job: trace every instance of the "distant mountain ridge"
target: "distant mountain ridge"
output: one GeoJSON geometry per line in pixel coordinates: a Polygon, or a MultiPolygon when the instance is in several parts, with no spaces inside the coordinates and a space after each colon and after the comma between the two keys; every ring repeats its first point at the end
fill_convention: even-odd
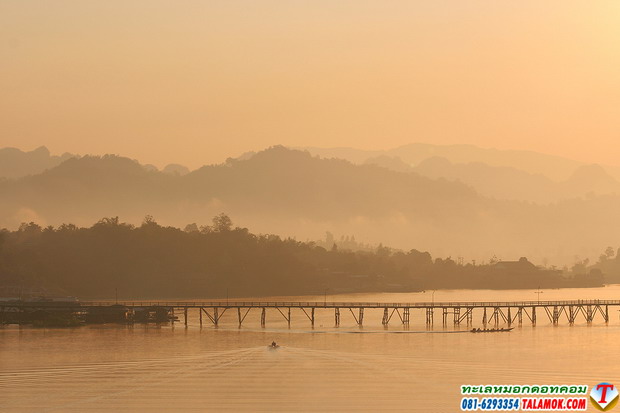
{"type": "MultiPolygon", "coordinates": [[[[59,156],[51,154],[47,147],[42,146],[30,151],[24,151],[13,147],[0,148],[0,178],[13,179],[20,178],[41,173],[48,169],[58,166],[65,161],[72,158],[79,158],[81,155],[72,154],[67,152],[59,156]]],[[[184,175],[189,173],[189,169],[183,165],[175,164],[169,164],[162,169],[163,173],[184,175]]],[[[158,168],[152,165],[142,165],[145,169],[159,171],[158,168]]]]}
{"type": "Polygon", "coordinates": [[[49,150],[44,145],[31,151],[22,151],[16,148],[0,148],[0,177],[11,179],[41,173],[47,169],[55,167],[66,160],[75,156],[75,155],[68,153],[58,156],[51,155],[49,150]]]}
{"type": "MultiPolygon", "coordinates": [[[[553,155],[521,150],[502,150],[491,148],[483,148],[472,145],[463,144],[455,145],[437,145],[421,143],[412,143],[395,148],[381,151],[373,150],[363,150],[341,147],[333,148],[302,147],[298,149],[306,150],[315,155],[328,158],[335,157],[348,160],[354,163],[363,163],[370,158],[375,158],[382,155],[392,157],[397,157],[410,166],[416,166],[424,160],[435,157],[444,158],[455,164],[470,163],[483,163],[491,166],[515,168],[531,174],[541,174],[552,180],[561,181],[568,179],[578,167],[586,165],[586,163],[553,155]]],[[[604,165],[603,167],[616,179],[620,179],[620,167],[604,165]]]]}
{"type": "Polygon", "coordinates": [[[452,163],[448,159],[440,157],[432,157],[425,160],[413,167],[404,162],[400,158],[383,155],[377,157],[366,159],[365,164],[373,164],[397,171],[416,173],[434,179],[444,178],[453,181],[459,181],[470,186],[482,195],[498,199],[524,201],[546,204],[563,200],[593,195],[620,194],[620,183],[610,175],[599,165],[587,165],[579,166],[568,179],[558,182],[550,179],[540,174],[532,174],[515,168],[492,166],[481,162],[461,163],[452,163]]]}

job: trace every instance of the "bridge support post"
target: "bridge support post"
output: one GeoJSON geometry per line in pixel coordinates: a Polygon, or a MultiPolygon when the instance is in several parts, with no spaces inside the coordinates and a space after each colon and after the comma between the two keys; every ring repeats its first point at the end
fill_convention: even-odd
{"type": "Polygon", "coordinates": [[[261,327],[263,327],[264,329],[266,322],[266,308],[263,307],[261,313],[261,327]]]}
{"type": "Polygon", "coordinates": [[[484,307],[483,312],[483,317],[482,321],[484,327],[485,326],[487,325],[487,309],[488,308],[484,307]]]}
{"type": "Polygon", "coordinates": [[[388,324],[389,318],[389,314],[387,306],[384,310],[382,321],[382,325],[387,326],[388,324]]]}
{"type": "Polygon", "coordinates": [[[336,307],[335,310],[335,326],[338,327],[340,326],[340,309],[336,307]]]}
{"type": "Polygon", "coordinates": [[[200,307],[199,310],[199,318],[200,326],[202,329],[203,325],[203,314],[202,307],[200,307]]]}
{"type": "Polygon", "coordinates": [[[605,316],[605,322],[608,323],[609,321],[608,305],[606,305],[605,308],[605,313],[604,318],[605,316]]]}
{"type": "Polygon", "coordinates": [[[434,308],[430,307],[426,307],[426,322],[427,326],[432,326],[433,324],[433,322],[434,308]]]}
{"type": "Polygon", "coordinates": [[[238,319],[239,325],[238,323],[238,328],[241,328],[243,322],[247,316],[250,311],[252,307],[247,307],[244,314],[242,315],[241,307],[237,307],[238,313],[238,319]]]}
{"type": "Polygon", "coordinates": [[[358,322],[359,326],[362,326],[363,324],[364,308],[362,307],[359,308],[359,313],[358,322]]]}
{"type": "Polygon", "coordinates": [[[315,324],[315,309],[313,306],[311,309],[311,324],[313,328],[315,324]]]}
{"type": "Polygon", "coordinates": [[[444,307],[442,309],[442,315],[443,325],[444,327],[447,326],[448,309],[444,307]]]}
{"type": "Polygon", "coordinates": [[[186,328],[188,325],[188,309],[186,306],[184,309],[184,324],[186,328]]]}
{"type": "Polygon", "coordinates": [[[410,310],[408,307],[403,309],[403,324],[408,326],[410,321],[410,310]]]}
{"type": "Polygon", "coordinates": [[[510,327],[512,323],[511,311],[511,307],[508,307],[507,310],[508,323],[508,327],[510,327]]]}
{"type": "Polygon", "coordinates": [[[532,325],[535,326],[536,324],[536,307],[533,306],[532,309],[532,325]]]}
{"type": "Polygon", "coordinates": [[[456,307],[452,310],[454,310],[454,314],[453,321],[454,325],[460,325],[460,307],[456,307]]]}

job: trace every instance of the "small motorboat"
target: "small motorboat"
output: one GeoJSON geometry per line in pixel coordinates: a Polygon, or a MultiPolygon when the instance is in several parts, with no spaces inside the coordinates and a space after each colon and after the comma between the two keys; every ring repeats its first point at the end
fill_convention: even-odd
{"type": "Polygon", "coordinates": [[[268,347],[270,350],[274,350],[280,347],[274,340],[268,347]]]}
{"type": "Polygon", "coordinates": [[[473,333],[485,333],[504,332],[509,332],[515,328],[513,327],[511,328],[501,328],[485,329],[475,328],[471,330],[469,330],[473,333]]]}

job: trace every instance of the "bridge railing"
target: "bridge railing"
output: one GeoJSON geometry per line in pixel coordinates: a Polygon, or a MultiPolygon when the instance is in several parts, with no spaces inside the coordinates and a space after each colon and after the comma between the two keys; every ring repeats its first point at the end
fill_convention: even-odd
{"type": "Polygon", "coordinates": [[[227,301],[101,301],[64,302],[54,301],[24,301],[0,302],[0,308],[9,306],[16,307],[99,307],[115,305],[130,307],[222,307],[268,308],[283,307],[307,308],[311,307],[320,308],[453,308],[458,307],[462,308],[497,307],[533,307],[579,305],[605,305],[620,306],[620,300],[572,300],[550,301],[474,301],[458,302],[454,301],[446,302],[363,302],[305,301],[232,301],[227,301]]]}

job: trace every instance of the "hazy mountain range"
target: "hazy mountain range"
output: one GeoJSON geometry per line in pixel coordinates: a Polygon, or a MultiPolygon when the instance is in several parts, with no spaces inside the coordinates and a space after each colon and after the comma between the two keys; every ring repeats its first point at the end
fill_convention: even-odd
{"type": "MultiPolygon", "coordinates": [[[[491,166],[514,168],[532,174],[543,175],[554,181],[560,181],[568,179],[580,165],[584,167],[585,163],[557,156],[530,151],[516,150],[500,150],[492,148],[482,148],[472,145],[461,144],[457,145],[438,145],[419,143],[413,143],[392,149],[381,151],[369,151],[350,148],[317,148],[311,147],[300,148],[320,157],[345,159],[357,164],[363,163],[372,158],[383,156],[400,158],[404,163],[410,166],[416,166],[425,160],[436,157],[444,158],[454,164],[482,163],[491,166]]],[[[620,166],[601,165],[616,179],[620,179],[620,166]]]]}
{"type": "MultiPolygon", "coordinates": [[[[10,147],[4,148],[0,148],[0,178],[18,178],[38,174],[48,169],[58,166],[63,162],[71,158],[79,157],[79,155],[69,153],[65,153],[59,156],[51,155],[50,151],[44,145],[31,151],[23,151],[19,149],[10,147]]],[[[164,173],[184,175],[189,172],[188,168],[182,165],[176,164],[170,164],[161,169],[164,173]]],[[[144,167],[151,170],[158,171],[158,168],[153,165],[148,164],[144,167]]]]}
{"type": "Polygon", "coordinates": [[[431,157],[421,162],[416,166],[410,166],[399,158],[382,155],[367,159],[364,163],[378,165],[393,170],[403,172],[413,172],[434,179],[442,178],[467,184],[483,195],[497,199],[526,201],[544,204],[577,197],[620,193],[620,182],[613,177],[601,166],[596,164],[577,166],[573,173],[565,180],[556,181],[541,174],[533,174],[513,167],[493,166],[480,162],[454,163],[443,157],[431,157]]]}
{"type": "Polygon", "coordinates": [[[472,187],[481,195],[504,200],[516,200],[544,204],[579,197],[586,197],[594,195],[620,194],[620,168],[616,166],[589,164],[556,156],[527,151],[503,150],[481,148],[471,145],[437,145],[414,143],[385,151],[370,151],[351,148],[301,148],[315,155],[326,158],[346,159],[355,164],[375,164],[398,172],[414,172],[433,179],[443,178],[454,181],[459,181],[472,187]]]}
{"type": "MultiPolygon", "coordinates": [[[[502,200],[517,200],[544,204],[577,197],[620,193],[620,181],[613,177],[613,171],[619,172],[617,167],[583,164],[569,159],[525,151],[511,151],[479,148],[471,145],[458,145],[444,146],[424,144],[412,144],[386,151],[366,151],[348,148],[308,148],[307,151],[323,158],[345,159],[355,164],[372,164],[400,172],[413,172],[432,179],[444,178],[451,181],[459,181],[470,186],[481,195],[502,200]]],[[[52,156],[47,148],[41,147],[29,152],[24,152],[14,148],[0,149],[0,178],[16,178],[40,173],[78,155],[66,153],[61,156],[52,156]]],[[[161,172],[174,175],[186,175],[191,171],[183,165],[170,164],[162,168],[161,172]]],[[[254,156],[255,152],[248,152],[235,159],[246,160],[254,156]]],[[[144,168],[151,171],[160,171],[155,165],[145,164],[144,168]]]]}
{"type": "MultiPolygon", "coordinates": [[[[520,179],[514,188],[525,186],[528,179],[539,180],[554,188],[566,185],[590,185],[589,176],[606,176],[596,167],[581,169],[563,184],[507,167],[501,168],[476,164],[459,165],[445,160],[430,159],[415,167],[401,165],[403,169],[367,164],[357,165],[345,160],[319,158],[307,152],[274,147],[242,159],[230,159],[224,164],[207,166],[186,174],[161,172],[130,159],[116,156],[71,158],[41,173],[0,182],[0,227],[16,228],[21,222],[35,221],[43,225],[57,225],[68,222],[89,226],[104,216],[118,216],[125,221],[137,224],[149,213],[161,224],[182,227],[190,223],[208,223],[211,217],[220,212],[228,213],[236,223],[257,232],[294,236],[301,240],[322,238],[326,230],[336,234],[354,234],[359,241],[375,243],[380,242],[397,248],[427,250],[435,256],[462,256],[466,259],[487,260],[495,254],[498,258],[511,259],[524,255],[539,263],[546,259],[555,264],[573,264],[575,257],[595,257],[608,246],[617,246],[620,229],[620,197],[612,194],[598,195],[594,192],[584,197],[579,194],[547,205],[538,205],[521,201],[493,199],[480,193],[471,185],[442,178],[424,176],[420,173],[430,174],[437,165],[461,179],[482,168],[481,177],[490,168],[501,169],[505,174],[520,179]]],[[[606,185],[613,185],[613,181],[605,178],[606,185]]]]}

